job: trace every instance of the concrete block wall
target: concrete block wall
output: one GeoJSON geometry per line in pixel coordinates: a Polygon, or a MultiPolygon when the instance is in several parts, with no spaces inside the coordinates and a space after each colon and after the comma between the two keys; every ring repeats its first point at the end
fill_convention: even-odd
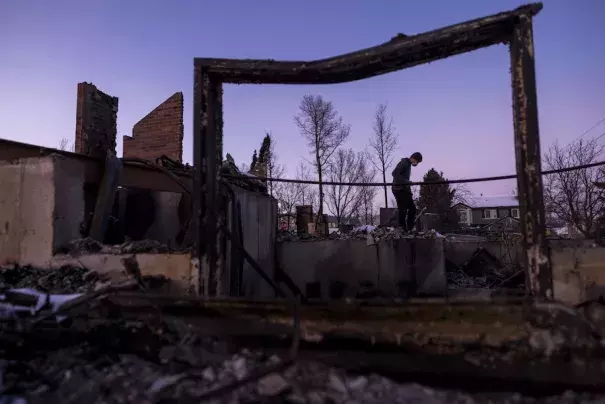
{"type": "Polygon", "coordinates": [[[277,245],[278,261],[281,267],[305,294],[313,284],[319,285],[319,291],[322,299],[330,298],[330,288],[337,283],[344,285],[344,297],[355,297],[363,288],[363,284],[370,282],[387,296],[407,297],[415,292],[428,295],[445,295],[447,286],[446,281],[442,239],[388,240],[381,241],[376,245],[367,245],[366,240],[329,240],[284,242],[277,245]],[[412,260],[412,250],[415,254],[415,260],[412,260]]]}
{"type": "Polygon", "coordinates": [[[182,161],[183,144],[183,93],[177,92],[162,103],[137,123],[133,128],[132,136],[123,136],[123,156],[126,158],[140,158],[152,161],[164,154],[175,161],[182,161]]]}
{"type": "Polygon", "coordinates": [[[115,152],[116,145],[117,125],[118,98],[104,93],[91,83],[82,82],[77,85],[77,101],[76,124],[75,145],[74,149],[76,153],[89,155],[100,158],[105,158],[107,149],[115,152]]]}
{"type": "Polygon", "coordinates": [[[0,162],[0,181],[2,188],[0,195],[0,265],[15,263],[26,265],[47,266],[54,252],[67,241],[78,238],[79,224],[83,218],[84,202],[83,180],[78,178],[84,171],[82,167],[73,166],[79,162],[66,161],[63,157],[55,155],[43,158],[34,158],[22,159],[15,162],[0,162]]]}

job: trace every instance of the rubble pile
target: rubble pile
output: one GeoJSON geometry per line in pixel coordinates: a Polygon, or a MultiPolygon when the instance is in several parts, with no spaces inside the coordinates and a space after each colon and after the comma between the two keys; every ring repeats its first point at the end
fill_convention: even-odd
{"type": "MultiPolygon", "coordinates": [[[[246,349],[247,339],[231,338],[222,333],[220,326],[198,326],[187,317],[162,307],[159,299],[140,291],[139,295],[144,307],[133,305],[131,297],[125,297],[122,304],[111,300],[117,288],[123,291],[147,290],[136,277],[120,284],[100,286],[101,276],[79,268],[65,268],[55,276],[47,272],[28,268],[9,268],[0,272],[3,288],[0,292],[0,404],[16,402],[31,404],[56,403],[182,403],[387,403],[408,402],[431,403],[505,403],[509,402],[528,403],[591,402],[599,397],[573,393],[538,400],[518,394],[488,393],[481,394],[428,387],[408,382],[397,382],[376,374],[354,374],[308,358],[302,352],[293,360],[261,343],[262,348],[246,349]],[[46,276],[46,290],[39,286],[46,276]]],[[[218,312],[214,312],[207,318],[217,320],[218,312]]],[[[201,313],[196,305],[190,313],[201,313]]]]}
{"type": "MultiPolygon", "coordinates": [[[[44,293],[61,294],[88,293],[96,291],[103,288],[110,287],[112,283],[116,282],[115,274],[103,274],[80,267],[68,266],[67,265],[53,270],[36,268],[31,266],[21,266],[16,265],[9,267],[0,267],[0,290],[13,289],[33,289],[44,293]]],[[[169,279],[160,275],[147,275],[141,277],[142,284],[149,289],[159,289],[164,285],[169,282],[169,279]]],[[[123,274],[123,280],[129,279],[129,275],[123,274]]]]}
{"type": "Polygon", "coordinates": [[[63,254],[73,255],[75,256],[85,254],[110,254],[115,255],[145,253],[169,253],[173,251],[166,245],[154,240],[144,240],[128,241],[122,244],[116,245],[109,245],[103,244],[89,237],[88,238],[78,239],[71,241],[57,252],[63,254]]]}
{"type": "Polygon", "coordinates": [[[480,246],[467,261],[458,267],[446,259],[446,272],[449,289],[465,289],[469,288],[484,289],[497,289],[501,288],[510,289],[523,289],[524,285],[524,275],[521,269],[508,266],[504,264],[496,257],[480,246]]]}
{"type": "Polygon", "coordinates": [[[265,194],[269,193],[266,182],[261,180],[256,176],[252,174],[243,172],[238,168],[232,156],[227,153],[226,158],[223,162],[221,168],[221,173],[226,179],[228,183],[253,192],[259,192],[265,194]]]}
{"type": "MultiPolygon", "coordinates": [[[[5,324],[1,324],[0,345],[0,403],[18,402],[30,404],[57,403],[190,403],[371,403],[510,403],[551,403],[600,402],[599,397],[569,392],[555,397],[536,399],[512,393],[475,393],[431,388],[413,383],[399,383],[376,374],[354,375],[318,362],[302,359],[288,363],[277,355],[261,351],[251,351],[237,346],[216,336],[204,337],[178,319],[159,314],[154,318],[128,320],[116,313],[111,318],[97,319],[96,323],[74,324],[69,328],[36,330],[7,333],[5,324]],[[19,336],[19,343],[15,344],[15,336],[19,336]],[[61,337],[64,331],[69,338],[61,337]]],[[[22,330],[28,330],[26,320],[22,319],[22,330]]]]}
{"type": "Polygon", "coordinates": [[[380,227],[368,225],[364,225],[353,229],[348,233],[341,233],[338,231],[332,233],[327,237],[323,237],[308,233],[298,234],[293,231],[282,230],[277,232],[277,242],[296,241],[338,240],[348,240],[352,239],[369,240],[373,243],[382,240],[411,239],[414,238],[443,238],[444,236],[434,230],[430,230],[425,232],[419,232],[409,233],[404,231],[400,228],[392,227],[380,227]]]}
{"type": "Polygon", "coordinates": [[[29,266],[15,266],[5,268],[0,268],[0,289],[15,288],[31,288],[40,290],[49,293],[83,293],[93,291],[103,286],[107,285],[108,278],[96,272],[88,271],[87,269],[69,266],[64,266],[55,270],[50,270],[40,269],[29,266]]]}

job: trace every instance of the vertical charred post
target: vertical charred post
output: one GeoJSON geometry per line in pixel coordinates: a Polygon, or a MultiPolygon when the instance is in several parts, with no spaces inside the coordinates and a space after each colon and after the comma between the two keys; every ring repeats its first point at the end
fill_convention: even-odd
{"type": "Polygon", "coordinates": [[[525,259],[526,285],[528,295],[549,299],[553,298],[553,287],[550,257],[546,235],[540,148],[534,55],[533,31],[531,16],[527,14],[520,14],[514,24],[510,46],[512,82],[514,129],[517,178],[525,259]]]}
{"type": "Polygon", "coordinates": [[[226,208],[225,191],[220,189],[221,184],[220,169],[223,159],[222,151],[223,141],[223,94],[221,77],[210,75],[209,95],[211,116],[207,141],[209,150],[213,158],[209,160],[208,183],[213,183],[213,188],[209,187],[208,198],[208,241],[213,244],[209,249],[212,253],[208,255],[209,261],[209,292],[213,297],[222,294],[221,283],[226,262],[226,241],[223,229],[226,224],[226,208]]]}
{"type": "MultiPolygon", "coordinates": [[[[206,205],[206,187],[207,179],[205,174],[207,171],[207,161],[208,151],[205,142],[208,130],[208,74],[207,69],[196,64],[194,70],[194,100],[193,105],[194,109],[193,114],[194,120],[193,143],[194,164],[193,199],[193,221],[194,243],[195,247],[194,254],[198,270],[198,279],[201,283],[203,279],[203,272],[206,266],[206,236],[204,226],[204,222],[207,210],[206,205]]],[[[197,285],[199,293],[202,285],[197,285]]]]}

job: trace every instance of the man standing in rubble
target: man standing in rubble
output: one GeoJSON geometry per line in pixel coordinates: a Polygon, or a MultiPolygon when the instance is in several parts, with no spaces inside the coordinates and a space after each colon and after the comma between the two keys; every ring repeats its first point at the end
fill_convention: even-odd
{"type": "Polygon", "coordinates": [[[414,226],[416,213],[416,209],[411,190],[410,182],[411,166],[417,166],[422,160],[422,156],[420,152],[415,152],[408,158],[404,158],[400,161],[392,172],[393,178],[392,192],[395,198],[398,210],[398,226],[402,228],[407,232],[411,232],[414,226]]]}

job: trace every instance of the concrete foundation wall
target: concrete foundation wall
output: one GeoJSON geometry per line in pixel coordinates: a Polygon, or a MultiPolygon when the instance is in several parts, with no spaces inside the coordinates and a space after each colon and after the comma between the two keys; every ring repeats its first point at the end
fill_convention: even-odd
{"type": "Polygon", "coordinates": [[[0,264],[19,263],[37,265],[46,265],[53,253],[54,239],[53,217],[56,211],[56,191],[54,186],[55,164],[55,157],[23,159],[15,162],[0,162],[0,183],[2,187],[0,194],[0,264]]]}
{"type": "MultiPolygon", "coordinates": [[[[600,295],[605,295],[605,248],[598,245],[592,240],[549,240],[553,275],[554,296],[558,300],[571,304],[577,304],[600,295]]],[[[457,236],[453,239],[448,239],[445,244],[445,258],[456,265],[461,265],[468,260],[477,248],[482,247],[499,259],[506,265],[514,265],[520,268],[523,267],[523,251],[520,243],[504,243],[488,241],[481,241],[474,237],[457,236]]]]}
{"type": "Polygon", "coordinates": [[[429,295],[444,295],[446,291],[445,269],[442,239],[416,239],[386,240],[374,245],[367,245],[366,240],[330,240],[286,242],[277,244],[278,260],[281,267],[304,293],[315,283],[319,283],[321,299],[330,298],[330,290],[337,283],[344,284],[344,297],[354,297],[364,289],[364,284],[370,283],[388,296],[408,296],[414,293],[429,295]]]}

